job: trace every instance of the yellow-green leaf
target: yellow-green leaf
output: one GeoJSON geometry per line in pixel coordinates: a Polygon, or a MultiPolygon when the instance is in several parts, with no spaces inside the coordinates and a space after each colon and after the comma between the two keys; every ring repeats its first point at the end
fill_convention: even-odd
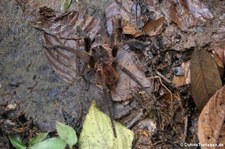
{"type": "Polygon", "coordinates": [[[37,135],[30,140],[29,141],[29,146],[31,146],[38,143],[42,141],[47,137],[48,133],[38,133],[37,135]]]}
{"type": "Polygon", "coordinates": [[[79,145],[79,149],[131,149],[134,135],[133,132],[117,122],[115,122],[115,127],[117,135],[116,139],[114,136],[112,127],[110,119],[107,115],[102,112],[97,108],[96,107],[96,102],[94,101],[91,106],[84,122],[82,131],[80,136],[79,145]]]}
{"type": "Polygon", "coordinates": [[[30,147],[29,149],[64,149],[66,146],[66,142],[60,138],[52,138],[48,139],[39,143],[36,144],[30,147]]]}
{"type": "Polygon", "coordinates": [[[75,145],[77,142],[77,138],[75,130],[71,127],[57,121],[56,124],[56,129],[58,134],[60,138],[64,140],[69,146],[72,149],[73,145],[75,145]]]}

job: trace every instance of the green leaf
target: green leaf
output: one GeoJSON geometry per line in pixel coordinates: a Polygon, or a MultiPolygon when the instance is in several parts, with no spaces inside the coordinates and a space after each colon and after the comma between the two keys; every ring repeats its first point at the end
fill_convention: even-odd
{"type": "Polygon", "coordinates": [[[25,144],[18,138],[14,136],[9,136],[9,139],[13,146],[14,147],[17,149],[26,149],[27,148],[25,144]]]}
{"type": "Polygon", "coordinates": [[[72,149],[73,145],[75,145],[77,142],[77,138],[75,130],[71,127],[57,121],[56,124],[56,129],[58,134],[60,138],[64,140],[69,146],[72,149]]]}
{"type": "Polygon", "coordinates": [[[70,7],[71,3],[72,0],[60,0],[62,1],[61,4],[61,10],[66,11],[68,11],[66,10],[70,7]]]}
{"type": "Polygon", "coordinates": [[[29,146],[31,146],[38,143],[42,141],[47,137],[48,133],[38,133],[37,135],[30,140],[29,141],[29,146]]]}
{"type": "Polygon", "coordinates": [[[48,139],[44,141],[38,143],[30,147],[29,149],[64,149],[66,146],[66,142],[60,138],[52,138],[48,139]]]}
{"type": "Polygon", "coordinates": [[[117,138],[114,137],[113,131],[110,119],[109,117],[98,109],[96,107],[96,102],[94,101],[91,106],[84,122],[82,131],[80,136],[79,145],[79,149],[129,149],[132,147],[132,143],[134,135],[133,132],[117,122],[115,122],[115,127],[117,134],[117,138]]]}

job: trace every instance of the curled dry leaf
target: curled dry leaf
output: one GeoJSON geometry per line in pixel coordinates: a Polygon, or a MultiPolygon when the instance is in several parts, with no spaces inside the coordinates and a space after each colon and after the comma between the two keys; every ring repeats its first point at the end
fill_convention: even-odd
{"type": "Polygon", "coordinates": [[[213,52],[214,58],[219,70],[221,78],[222,78],[224,74],[225,60],[225,45],[221,45],[219,46],[215,46],[217,47],[213,48],[213,52]]]}
{"type": "MultiPolygon", "coordinates": [[[[132,54],[135,54],[132,52],[128,52],[124,50],[120,50],[118,54],[118,62],[121,66],[125,68],[134,75],[134,76],[142,85],[147,90],[148,94],[150,94],[152,90],[152,84],[150,80],[146,78],[146,77],[143,71],[138,68],[135,64],[132,59],[132,54]]],[[[140,85],[139,85],[125,73],[121,70],[119,68],[118,72],[119,76],[120,76],[119,81],[116,87],[112,92],[112,97],[114,101],[125,101],[131,98],[131,94],[132,90],[134,90],[138,88],[141,88],[140,85]]]]}
{"type": "Polygon", "coordinates": [[[153,21],[149,21],[144,25],[142,29],[143,29],[143,31],[147,32],[149,36],[154,36],[158,34],[159,34],[160,30],[161,30],[165,20],[165,17],[162,17],[153,21]]]}
{"type": "MultiPolygon", "coordinates": [[[[225,122],[224,124],[225,118],[225,86],[224,86],[219,90],[212,96],[207,104],[202,111],[199,117],[198,126],[198,134],[199,142],[202,144],[221,144],[225,145],[225,122]]],[[[208,146],[204,146],[203,149],[207,149],[218,148],[216,147],[208,146]]]]}
{"type": "Polygon", "coordinates": [[[44,35],[43,35],[45,51],[47,57],[53,68],[60,77],[67,82],[72,83],[79,79],[79,71],[80,63],[87,62],[90,57],[87,53],[83,52],[85,47],[84,46],[84,34],[92,39],[98,34],[101,28],[100,20],[93,17],[87,16],[78,12],[74,11],[69,12],[61,14],[58,14],[49,8],[43,6],[40,10],[40,16],[38,20],[32,24],[33,26],[39,29],[44,31],[44,35]],[[80,33],[78,30],[79,27],[84,33],[80,33]],[[70,48],[65,48],[61,47],[63,45],[64,45],[70,48]]]}
{"type": "Polygon", "coordinates": [[[123,30],[123,34],[132,35],[130,36],[137,37],[142,35],[144,34],[140,31],[138,31],[136,27],[134,27],[136,26],[129,23],[126,23],[126,25],[124,25],[123,30]]]}
{"type": "Polygon", "coordinates": [[[207,103],[209,99],[217,90],[221,88],[222,84],[217,66],[214,60],[208,52],[204,49],[195,49],[192,56],[191,61],[191,80],[192,94],[194,101],[196,105],[199,110],[202,110],[207,103]]]}
{"type": "Polygon", "coordinates": [[[221,45],[214,48],[213,50],[217,55],[220,59],[223,65],[225,65],[225,44],[223,45],[221,45]]]}

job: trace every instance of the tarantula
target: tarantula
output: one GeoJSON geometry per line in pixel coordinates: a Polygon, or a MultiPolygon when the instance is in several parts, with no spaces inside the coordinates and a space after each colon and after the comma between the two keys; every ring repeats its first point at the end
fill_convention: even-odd
{"type": "MultiPolygon", "coordinates": [[[[57,13],[53,10],[44,6],[40,10],[40,16],[38,20],[34,22],[33,26],[43,31],[44,31],[43,37],[46,56],[56,73],[58,73],[60,77],[71,84],[75,83],[81,76],[86,82],[90,82],[85,76],[86,70],[94,70],[96,78],[96,83],[101,84],[104,95],[104,98],[108,101],[112,102],[111,92],[116,86],[119,79],[116,69],[116,65],[125,73],[131,78],[143,89],[144,89],[143,85],[125,68],[116,62],[117,53],[120,48],[120,45],[123,45],[121,38],[122,36],[122,23],[121,18],[112,17],[111,21],[113,27],[112,32],[110,35],[110,42],[107,42],[107,34],[102,20],[92,17],[86,15],[75,11],[68,12],[61,14],[57,13]]],[[[113,120],[111,119],[113,127],[114,135],[116,136],[113,120]]],[[[110,117],[112,118],[112,107],[109,110],[110,117]]]]}
{"type": "MultiPolygon", "coordinates": [[[[109,101],[112,101],[111,91],[116,85],[119,79],[119,77],[116,71],[116,59],[118,48],[118,44],[121,39],[121,23],[120,19],[113,19],[114,26],[118,26],[113,29],[113,33],[110,37],[110,44],[105,44],[104,42],[99,44],[98,35],[102,33],[102,37],[107,37],[103,27],[101,20],[80,13],[75,11],[69,12],[62,14],[58,14],[53,10],[43,6],[40,10],[40,17],[33,26],[44,31],[43,35],[45,51],[47,58],[51,64],[56,73],[57,73],[66,81],[72,84],[77,81],[80,75],[85,81],[85,82],[89,82],[85,76],[85,69],[94,70],[96,75],[96,82],[100,84],[102,88],[104,94],[104,98],[109,101]]],[[[116,133],[112,119],[111,120],[113,128],[114,134],[116,137],[116,133]]],[[[112,110],[110,107],[109,112],[111,119],[112,117],[112,110]]]]}

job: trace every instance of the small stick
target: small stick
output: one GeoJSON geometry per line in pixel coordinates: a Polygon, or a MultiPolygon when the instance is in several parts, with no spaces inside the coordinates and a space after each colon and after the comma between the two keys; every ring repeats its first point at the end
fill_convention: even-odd
{"type": "Polygon", "coordinates": [[[173,96],[172,92],[166,87],[167,86],[163,84],[162,81],[161,77],[157,76],[153,76],[155,77],[150,77],[150,79],[159,79],[160,84],[170,93],[171,99],[171,103],[173,99],[173,96]]]}
{"type": "Polygon", "coordinates": [[[163,79],[166,83],[171,84],[172,82],[172,81],[168,79],[158,71],[156,71],[156,74],[163,79]]]}
{"type": "Polygon", "coordinates": [[[188,116],[186,114],[185,120],[184,133],[184,138],[183,142],[187,141],[186,140],[187,133],[188,121],[188,116]]]}

